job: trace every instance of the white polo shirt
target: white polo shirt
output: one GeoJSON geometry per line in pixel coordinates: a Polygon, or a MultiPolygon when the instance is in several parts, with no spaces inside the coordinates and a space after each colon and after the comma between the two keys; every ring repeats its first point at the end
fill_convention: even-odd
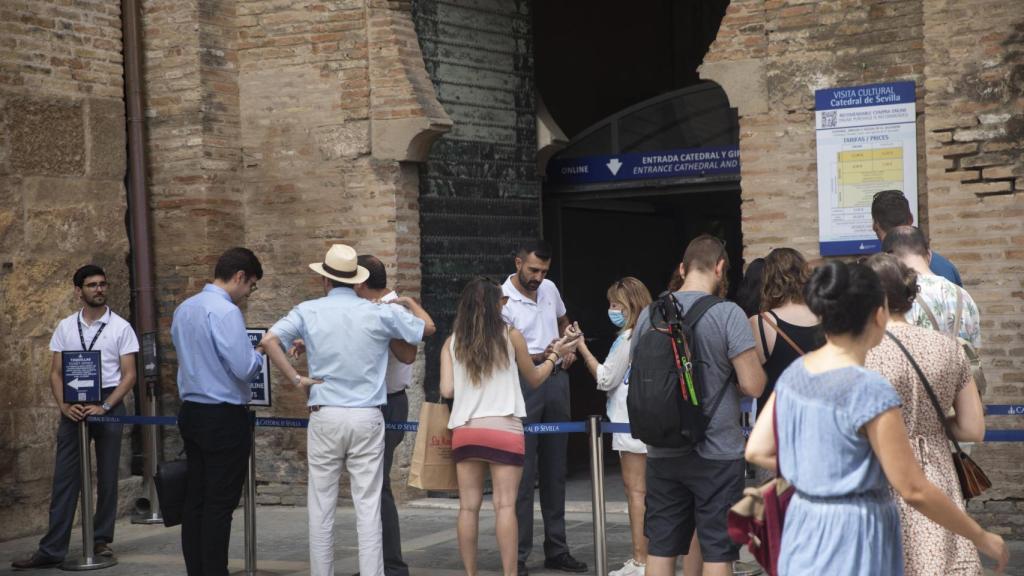
{"type": "Polygon", "coordinates": [[[50,343],[51,352],[80,351],[87,349],[91,345],[92,350],[101,352],[102,372],[102,387],[106,389],[116,387],[121,380],[120,361],[121,356],[139,352],[139,343],[132,327],[126,320],[114,313],[107,307],[106,313],[99,319],[88,325],[84,321],[81,310],[61,320],[53,334],[50,343]],[[82,329],[81,337],[78,328],[79,324],[82,329]],[[81,345],[84,337],[85,346],[81,345]]]}
{"type": "Polygon", "coordinates": [[[536,302],[523,295],[512,283],[512,274],[502,286],[503,294],[509,298],[503,309],[503,316],[506,322],[521,332],[526,340],[530,354],[542,353],[552,341],[560,337],[558,326],[558,318],[566,315],[566,308],[554,283],[546,279],[538,286],[536,302]]]}
{"type": "MultiPolygon", "coordinates": [[[[413,373],[413,365],[403,363],[391,352],[389,347],[387,368],[385,374],[385,382],[387,394],[392,394],[405,390],[411,384],[413,373]]],[[[381,302],[390,303],[398,298],[397,292],[391,291],[380,299],[381,302]]]]}

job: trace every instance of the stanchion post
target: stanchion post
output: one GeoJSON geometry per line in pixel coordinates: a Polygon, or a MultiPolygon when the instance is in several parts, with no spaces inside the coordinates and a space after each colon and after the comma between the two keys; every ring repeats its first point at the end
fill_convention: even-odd
{"type": "Polygon", "coordinates": [[[255,458],[256,446],[255,437],[256,423],[255,411],[249,410],[251,443],[248,464],[244,504],[244,534],[245,566],[244,571],[234,574],[248,576],[267,576],[274,573],[257,570],[257,537],[256,514],[256,473],[255,458]]]}
{"type": "Polygon", "coordinates": [[[84,419],[79,422],[79,444],[81,502],[82,548],[82,557],[72,560],[66,560],[60,565],[61,569],[71,571],[80,571],[100,569],[116,565],[118,561],[112,557],[96,558],[94,550],[93,510],[93,497],[91,453],[89,443],[88,423],[84,419]]]}
{"type": "MultiPolygon", "coordinates": [[[[163,520],[160,509],[154,478],[156,474],[159,457],[160,426],[142,426],[144,460],[143,465],[143,484],[146,497],[141,499],[137,503],[137,512],[131,519],[132,524],[162,524],[163,520]]],[[[156,383],[154,379],[148,379],[145,386],[146,391],[143,412],[147,416],[157,416],[158,409],[156,383]]]]}
{"type": "Polygon", "coordinates": [[[602,417],[597,415],[591,415],[588,419],[588,426],[592,489],[592,507],[594,538],[595,561],[598,575],[602,576],[608,573],[607,564],[604,481],[603,448],[603,440],[601,427],[602,417]]]}

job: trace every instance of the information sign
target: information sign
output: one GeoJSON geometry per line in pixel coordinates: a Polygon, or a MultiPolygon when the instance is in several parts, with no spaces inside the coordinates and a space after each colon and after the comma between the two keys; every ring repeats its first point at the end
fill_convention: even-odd
{"type": "Polygon", "coordinates": [[[559,185],[574,185],[634,180],[700,177],[740,173],[739,149],[735,146],[669,150],[653,152],[552,159],[548,164],[547,175],[549,183],[559,185]]]}
{"type": "MultiPolygon", "coordinates": [[[[252,406],[267,407],[271,406],[271,389],[269,360],[266,354],[262,354],[263,360],[263,365],[262,369],[253,379],[250,383],[251,393],[251,399],[248,405],[252,406]]],[[[247,333],[251,343],[255,349],[269,329],[263,328],[247,328],[247,333]]]]}
{"type": "Polygon", "coordinates": [[[891,83],[817,90],[815,94],[818,184],[819,236],[820,252],[823,256],[868,254],[880,251],[880,242],[873,231],[870,207],[874,194],[883,190],[898,189],[907,197],[915,223],[917,219],[917,158],[916,141],[915,86],[911,80],[891,83]]]}
{"type": "Polygon", "coordinates": [[[61,353],[64,403],[96,403],[101,401],[102,373],[101,351],[66,351],[61,353]]]}

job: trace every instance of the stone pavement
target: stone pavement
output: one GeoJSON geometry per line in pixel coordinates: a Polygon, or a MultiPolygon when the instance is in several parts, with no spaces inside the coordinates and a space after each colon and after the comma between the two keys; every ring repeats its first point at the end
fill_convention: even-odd
{"type": "MultiPolygon", "coordinates": [[[[428,503],[417,500],[400,509],[404,554],[414,576],[452,576],[464,574],[458,552],[456,536],[456,500],[434,499],[428,503]]],[[[94,572],[105,576],[177,576],[185,573],[180,547],[180,529],[131,524],[123,518],[117,525],[113,547],[119,561],[117,566],[94,572]]],[[[306,508],[297,507],[263,506],[257,509],[258,547],[258,569],[282,576],[309,574],[306,508]]],[[[338,509],[336,525],[336,574],[347,576],[358,570],[354,509],[349,504],[338,509]]],[[[588,564],[594,574],[592,522],[590,512],[567,512],[567,534],[572,553],[588,564]]],[[[486,504],[481,513],[478,563],[481,574],[500,574],[500,559],[494,534],[494,515],[486,504]]],[[[625,514],[610,512],[607,516],[607,537],[610,568],[618,568],[631,552],[628,520],[625,514]]],[[[0,543],[0,574],[10,573],[10,561],[32,551],[39,535],[0,543]]],[[[244,571],[243,511],[240,507],[235,513],[230,554],[231,572],[244,571]]],[[[542,525],[538,513],[535,533],[537,537],[534,553],[528,565],[532,574],[545,575],[565,574],[543,570],[542,525]]],[[[80,554],[81,536],[77,529],[72,535],[72,554],[80,554]]],[[[40,576],[66,573],[56,569],[31,571],[40,576]]],[[[569,502],[569,510],[585,509],[583,502],[569,502]]]]}
{"type": "MultiPolygon", "coordinates": [[[[400,509],[404,554],[413,576],[454,576],[464,574],[456,540],[457,499],[431,498],[406,503],[400,509]]],[[[126,517],[117,524],[113,546],[119,565],[95,572],[104,576],[177,576],[186,574],[180,548],[180,528],[131,524],[126,517]]],[[[306,509],[302,507],[260,506],[257,510],[259,572],[281,576],[309,575],[306,509]]],[[[592,521],[589,502],[581,499],[583,489],[572,486],[580,481],[570,482],[566,517],[568,541],[574,556],[588,563],[591,575],[595,573],[592,521]]],[[[631,550],[628,520],[623,502],[609,498],[606,520],[606,533],[609,569],[616,569],[628,558],[631,550]]],[[[336,575],[349,576],[358,570],[354,509],[345,502],[336,514],[336,575]]],[[[500,575],[500,559],[494,534],[494,514],[486,502],[481,512],[478,563],[481,575],[500,575]]],[[[9,561],[31,552],[39,539],[38,535],[0,543],[0,574],[13,573],[9,561]]],[[[235,512],[230,553],[231,573],[244,573],[244,515],[241,507],[235,512]]],[[[532,574],[539,576],[565,576],[565,573],[543,570],[542,527],[539,512],[536,517],[534,553],[528,565],[532,574]]],[[[71,540],[72,555],[81,554],[81,534],[75,529],[71,540]]],[[[56,575],[65,573],[56,568],[16,574],[56,575]]],[[[616,485],[621,491],[621,481],[613,476],[606,486],[613,495],[616,485]]],[[[1018,574],[1013,564],[1019,565],[1020,555],[1011,554],[1011,574],[1018,574]]],[[[750,561],[750,554],[743,548],[742,560],[750,561]]]]}

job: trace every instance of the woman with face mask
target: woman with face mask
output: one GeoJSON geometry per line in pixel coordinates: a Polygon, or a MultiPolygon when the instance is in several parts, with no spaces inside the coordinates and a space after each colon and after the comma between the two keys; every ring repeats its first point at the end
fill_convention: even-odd
{"type": "MultiPolygon", "coordinates": [[[[626,405],[629,375],[629,355],[631,334],[638,318],[651,302],[650,293],[641,281],[633,277],[626,277],[615,282],[608,288],[607,297],[609,303],[608,318],[620,330],[604,362],[599,362],[587,347],[584,339],[580,337],[577,351],[581,354],[586,366],[597,382],[597,388],[608,393],[607,414],[612,422],[628,422],[628,414],[626,405]]],[[[644,515],[646,452],[645,444],[626,433],[613,434],[612,447],[619,453],[627,498],[632,540],[633,556],[619,569],[611,572],[608,576],[644,576],[647,555],[647,540],[643,533],[644,515]]]]}

